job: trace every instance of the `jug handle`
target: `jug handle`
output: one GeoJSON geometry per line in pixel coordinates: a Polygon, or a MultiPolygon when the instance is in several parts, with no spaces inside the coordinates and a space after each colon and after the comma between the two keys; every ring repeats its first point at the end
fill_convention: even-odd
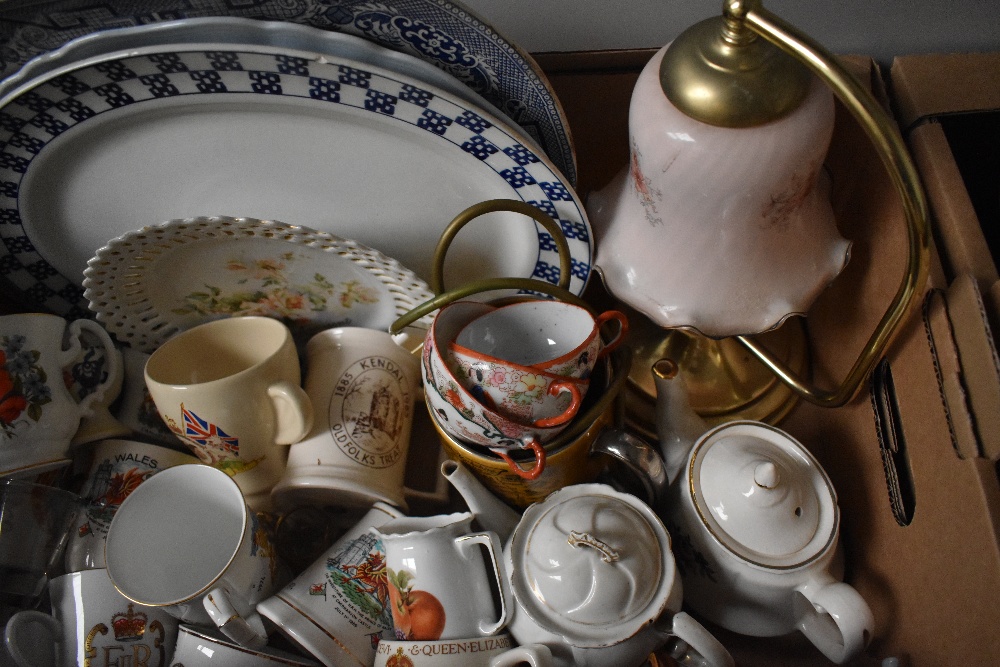
{"type": "Polygon", "coordinates": [[[804,399],[821,406],[838,408],[854,398],[892,341],[926,283],[929,267],[930,228],[928,207],[919,174],[896,126],[876,100],[838,60],[814,40],[761,6],[760,0],[725,0],[724,13],[734,26],[745,26],[800,61],[829,86],[859,123],[871,140],[902,201],[908,235],[908,251],[906,271],[894,297],[845,379],[833,390],[811,386],[751,336],[741,335],[737,339],[783,382],[804,399]]]}
{"type": "Polygon", "coordinates": [[[459,548],[463,551],[476,545],[483,545],[489,553],[492,566],[492,573],[496,581],[500,607],[498,620],[492,623],[487,620],[480,620],[479,629],[483,636],[494,635],[506,626],[510,619],[511,608],[508,603],[507,594],[504,583],[503,572],[497,554],[503,554],[503,548],[496,533],[489,531],[458,536],[455,541],[459,548]]]}

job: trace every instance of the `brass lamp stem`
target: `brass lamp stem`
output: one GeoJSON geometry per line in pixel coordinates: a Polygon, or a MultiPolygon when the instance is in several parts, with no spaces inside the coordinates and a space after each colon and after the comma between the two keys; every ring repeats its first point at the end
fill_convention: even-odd
{"type": "Polygon", "coordinates": [[[908,251],[906,272],[896,294],[848,375],[838,388],[825,390],[809,386],[751,337],[740,336],[739,340],[798,394],[812,403],[829,407],[844,405],[855,396],[888,347],[925,284],[928,272],[930,235],[927,203],[918,172],[896,127],[875,99],[835,58],[809,37],[761,7],[758,0],[727,0],[726,7],[740,6],[743,24],[786,52],[793,55],[828,84],[867,133],[887,170],[902,201],[908,232],[908,251]]]}

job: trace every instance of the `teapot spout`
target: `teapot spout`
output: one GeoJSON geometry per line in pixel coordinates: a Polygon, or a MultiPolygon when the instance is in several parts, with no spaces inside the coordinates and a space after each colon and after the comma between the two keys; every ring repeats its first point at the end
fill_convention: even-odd
{"type": "Polygon", "coordinates": [[[521,515],[493,494],[460,462],[448,459],[441,464],[441,473],[461,495],[481,526],[486,530],[495,532],[502,542],[506,541],[521,519],[521,515]]]}
{"type": "Polygon", "coordinates": [[[673,360],[665,358],[653,363],[652,372],[657,392],[656,411],[656,423],[660,449],[670,485],[676,480],[683,467],[694,444],[702,434],[708,430],[708,425],[692,408],[687,390],[682,379],[678,377],[678,366],[673,360]]]}

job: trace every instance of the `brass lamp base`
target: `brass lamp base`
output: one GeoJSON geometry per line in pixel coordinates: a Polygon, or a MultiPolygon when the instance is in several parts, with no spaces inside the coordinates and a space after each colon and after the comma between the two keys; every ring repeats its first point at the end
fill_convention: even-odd
{"type": "MultiPolygon", "coordinates": [[[[781,421],[797,403],[799,396],[735,338],[713,339],[686,330],[666,330],[656,326],[645,316],[626,308],[630,320],[629,340],[633,348],[633,359],[626,389],[627,397],[625,410],[627,425],[641,434],[655,439],[656,392],[651,367],[658,360],[666,357],[676,362],[679,368],[679,377],[685,384],[693,408],[710,426],[743,418],[775,425],[781,421]]],[[[808,367],[808,347],[802,317],[791,317],[778,329],[754,337],[790,368],[805,375],[808,367]]]]}

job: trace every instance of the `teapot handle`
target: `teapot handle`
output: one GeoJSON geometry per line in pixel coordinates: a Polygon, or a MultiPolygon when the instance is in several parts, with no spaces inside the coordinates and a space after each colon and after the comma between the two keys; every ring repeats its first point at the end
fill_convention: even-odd
{"type": "Polygon", "coordinates": [[[799,587],[793,601],[796,623],[802,632],[828,659],[837,664],[842,664],[854,658],[862,652],[873,634],[874,620],[869,606],[857,591],[848,584],[835,580],[829,575],[824,573],[799,587]]]}
{"type": "Polygon", "coordinates": [[[837,59],[814,40],[762,7],[760,0],[724,0],[724,14],[737,26],[745,26],[801,61],[831,88],[867,133],[902,200],[908,235],[907,268],[895,296],[846,377],[839,386],[831,390],[810,386],[786,365],[750,336],[737,336],[738,340],[797,394],[816,405],[839,408],[855,396],[892,341],[926,282],[929,266],[930,229],[928,207],[918,172],[894,123],[875,99],[837,59]]]}

